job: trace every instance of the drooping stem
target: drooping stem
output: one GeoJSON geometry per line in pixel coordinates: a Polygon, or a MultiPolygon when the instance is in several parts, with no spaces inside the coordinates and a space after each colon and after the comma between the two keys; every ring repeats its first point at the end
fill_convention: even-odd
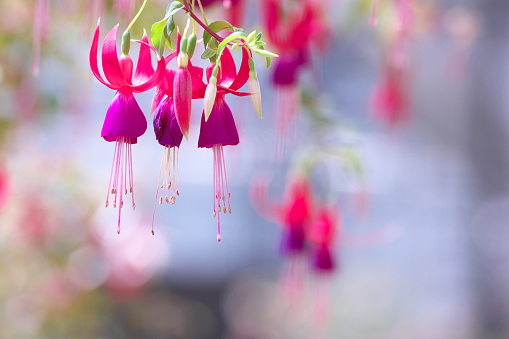
{"type": "Polygon", "coordinates": [[[131,22],[128,26],[126,30],[127,31],[129,31],[137,20],[143,11],[148,0],[144,0],[144,1],[141,6],[138,12],[131,22]]]}
{"type": "MultiPolygon", "coordinates": [[[[189,5],[188,6],[187,1],[183,8],[196,23],[197,23],[206,31],[213,37],[221,43],[224,39],[221,37],[216,33],[209,28],[207,23],[205,21],[205,23],[196,16],[189,5]]],[[[198,2],[201,9],[201,4],[199,0],[198,2]]]]}

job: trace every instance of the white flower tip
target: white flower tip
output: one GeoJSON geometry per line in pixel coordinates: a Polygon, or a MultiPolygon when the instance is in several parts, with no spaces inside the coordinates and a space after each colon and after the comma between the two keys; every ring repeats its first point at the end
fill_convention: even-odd
{"type": "Polygon", "coordinates": [[[204,109],[205,121],[207,122],[212,110],[214,102],[216,97],[217,89],[216,85],[212,82],[210,82],[207,86],[205,93],[204,100],[204,109]]]}
{"type": "Polygon", "coordinates": [[[251,102],[256,112],[260,119],[262,119],[262,107],[261,92],[259,83],[257,79],[258,78],[250,78],[248,84],[248,89],[251,94],[250,96],[251,102]]]}
{"type": "Polygon", "coordinates": [[[222,238],[220,234],[218,234],[217,237],[217,241],[220,242],[221,242],[222,238]]]}

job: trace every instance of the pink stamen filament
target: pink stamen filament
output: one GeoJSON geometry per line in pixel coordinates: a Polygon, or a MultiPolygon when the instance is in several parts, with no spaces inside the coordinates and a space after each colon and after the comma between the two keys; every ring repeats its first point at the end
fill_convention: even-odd
{"type": "Polygon", "coordinates": [[[179,194],[178,189],[178,151],[177,147],[171,147],[165,146],[161,160],[159,175],[156,191],[154,208],[152,222],[152,233],[154,236],[154,229],[155,213],[157,204],[162,204],[164,199],[168,203],[175,204],[176,198],[179,194]],[[171,188],[171,194],[169,193],[171,188]]]}
{"type": "Polygon", "coordinates": [[[226,172],[226,168],[224,158],[223,146],[218,144],[212,147],[213,153],[213,187],[214,185],[213,194],[213,211],[212,215],[218,219],[217,234],[217,240],[221,241],[220,217],[221,211],[225,214],[227,210],[226,205],[226,196],[228,199],[228,212],[231,213],[230,199],[230,195],[228,185],[226,172]]]}
{"type": "Polygon", "coordinates": [[[132,203],[133,209],[135,208],[133,179],[132,158],[132,152],[130,139],[125,137],[117,137],[112,165],[105,206],[108,207],[110,194],[114,195],[113,206],[115,209],[118,201],[119,212],[118,210],[118,216],[117,233],[120,233],[121,210],[123,206],[123,196],[131,192],[132,198],[132,203]],[[128,186],[130,190],[126,190],[128,186]],[[125,150],[123,149],[125,145],[125,150]]]}
{"type": "Polygon", "coordinates": [[[278,159],[284,159],[286,154],[287,145],[290,141],[290,131],[295,132],[295,121],[299,108],[298,88],[294,83],[290,85],[277,86],[276,91],[276,112],[278,112],[277,123],[277,142],[276,155],[278,159]]]}

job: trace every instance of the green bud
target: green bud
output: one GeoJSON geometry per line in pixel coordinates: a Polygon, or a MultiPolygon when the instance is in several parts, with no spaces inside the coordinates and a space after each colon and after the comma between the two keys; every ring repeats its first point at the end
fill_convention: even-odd
{"type": "Polygon", "coordinates": [[[187,53],[189,56],[189,58],[192,58],[196,45],[197,38],[195,34],[194,33],[189,36],[187,44],[187,53]]]}
{"type": "Polygon", "coordinates": [[[181,52],[183,53],[187,53],[188,39],[187,37],[183,37],[181,40],[180,49],[181,52]]]}
{"type": "Polygon", "coordinates": [[[257,78],[257,73],[255,67],[254,62],[252,58],[249,58],[249,62],[250,72],[249,71],[250,78],[257,78]]]}
{"type": "Polygon", "coordinates": [[[130,45],[131,39],[130,32],[131,31],[127,30],[123,33],[122,37],[122,41],[121,46],[122,54],[127,55],[129,54],[130,49],[130,45]]]}
{"type": "Polygon", "coordinates": [[[212,74],[212,76],[217,77],[218,72],[219,68],[217,64],[213,69],[212,74]]]}

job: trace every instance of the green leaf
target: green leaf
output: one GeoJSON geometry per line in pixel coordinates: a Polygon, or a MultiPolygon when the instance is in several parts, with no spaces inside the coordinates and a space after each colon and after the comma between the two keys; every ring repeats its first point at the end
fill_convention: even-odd
{"type": "Polygon", "coordinates": [[[184,7],[183,3],[182,3],[179,1],[175,1],[171,3],[167,6],[167,8],[166,13],[164,18],[165,20],[169,18],[171,16],[176,13],[184,7]]]}
{"type": "MultiPolygon", "coordinates": [[[[217,33],[223,30],[226,30],[230,32],[234,32],[234,28],[229,22],[225,21],[215,21],[208,25],[209,28],[215,33],[217,33]]],[[[204,31],[203,36],[203,43],[206,48],[209,42],[212,37],[210,33],[206,31],[204,31]]]]}
{"type": "Polygon", "coordinates": [[[227,37],[219,44],[218,49],[220,51],[222,51],[228,43],[236,39],[240,39],[245,41],[246,37],[246,34],[243,32],[234,32],[227,37]]]}
{"type": "Polygon", "coordinates": [[[171,39],[170,37],[175,28],[175,24],[173,18],[173,16],[170,16],[164,28],[164,32],[165,40],[166,44],[171,51],[173,48],[171,43],[171,39]]]}
{"type": "Polygon", "coordinates": [[[266,57],[266,68],[269,68],[271,65],[271,60],[273,60],[269,57],[266,57]]]}
{"type": "Polygon", "coordinates": [[[151,28],[151,42],[152,44],[156,49],[159,56],[162,56],[164,51],[164,46],[166,38],[163,32],[166,24],[166,19],[164,19],[160,21],[153,24],[151,28]]]}
{"type": "Polygon", "coordinates": [[[259,49],[252,49],[252,51],[257,53],[263,56],[268,57],[278,57],[280,56],[276,54],[268,51],[267,50],[259,49]]]}
{"type": "Polygon", "coordinates": [[[255,42],[261,41],[260,40],[262,36],[262,32],[259,32],[254,39],[255,42]]]}
{"type": "Polygon", "coordinates": [[[216,55],[218,51],[213,49],[207,48],[201,56],[202,59],[208,59],[216,55]]]}
{"type": "Polygon", "coordinates": [[[252,41],[256,34],[257,33],[256,30],[252,31],[247,37],[247,42],[250,43],[248,42],[252,41]]]}

